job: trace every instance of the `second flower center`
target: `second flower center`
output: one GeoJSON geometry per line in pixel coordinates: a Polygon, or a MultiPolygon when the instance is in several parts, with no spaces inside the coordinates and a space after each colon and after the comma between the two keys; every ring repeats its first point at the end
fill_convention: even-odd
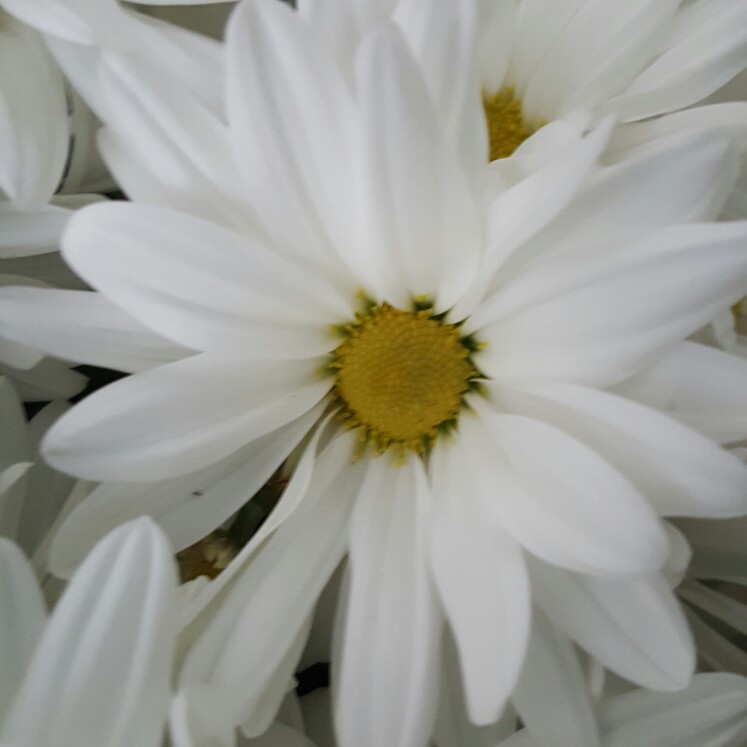
{"type": "Polygon", "coordinates": [[[488,129],[490,153],[489,158],[491,162],[498,159],[511,156],[516,150],[535,130],[528,125],[524,119],[520,99],[516,98],[512,87],[506,87],[493,94],[484,94],[483,103],[488,129]]]}

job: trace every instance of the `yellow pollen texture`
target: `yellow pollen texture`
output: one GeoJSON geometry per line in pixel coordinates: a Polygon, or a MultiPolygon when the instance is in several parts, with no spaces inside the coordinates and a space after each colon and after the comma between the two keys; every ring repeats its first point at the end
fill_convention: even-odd
{"type": "Polygon", "coordinates": [[[500,90],[493,95],[484,95],[483,102],[489,135],[490,155],[490,162],[512,155],[516,150],[534,131],[524,120],[521,107],[521,101],[514,96],[514,90],[511,86],[500,90]]]}
{"type": "Polygon", "coordinates": [[[335,351],[332,367],[336,369],[337,379],[335,390],[342,405],[341,413],[351,427],[362,427],[364,440],[381,452],[392,446],[423,452],[441,427],[454,421],[462,405],[462,397],[477,374],[470,360],[470,350],[461,340],[456,326],[443,323],[433,318],[430,310],[402,311],[385,304],[374,307],[345,328],[346,338],[335,351]]]}

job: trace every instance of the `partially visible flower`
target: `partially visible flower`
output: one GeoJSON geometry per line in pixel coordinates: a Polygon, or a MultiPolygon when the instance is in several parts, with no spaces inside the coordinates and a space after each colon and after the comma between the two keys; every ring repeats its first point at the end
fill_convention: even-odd
{"type": "Polygon", "coordinates": [[[48,620],[33,573],[15,544],[0,539],[0,659],[3,675],[0,685],[0,743],[17,747],[160,747],[169,705],[176,608],[176,576],[170,549],[160,530],[147,519],[140,519],[116,530],[99,543],[79,569],[48,620]]]}

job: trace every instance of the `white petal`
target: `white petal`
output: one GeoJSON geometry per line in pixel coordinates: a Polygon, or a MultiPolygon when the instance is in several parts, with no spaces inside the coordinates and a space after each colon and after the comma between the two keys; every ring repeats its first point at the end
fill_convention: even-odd
{"type": "Polygon", "coordinates": [[[487,726],[477,726],[469,719],[455,642],[447,628],[443,641],[438,711],[433,736],[433,743],[439,747],[493,747],[499,744],[503,747],[503,740],[515,732],[517,725],[517,715],[509,702],[499,720],[487,726]]]}
{"type": "Polygon", "coordinates": [[[140,747],[160,746],[169,697],[169,683],[173,645],[176,578],[170,549],[164,537],[150,521],[143,519],[116,530],[98,545],[78,572],[58,604],[37,649],[26,678],[6,722],[2,740],[21,747],[125,747],[136,744],[140,747]]]}
{"type": "Polygon", "coordinates": [[[669,46],[621,95],[609,102],[605,109],[619,114],[627,120],[641,119],[686,107],[704,98],[726,83],[745,68],[745,56],[747,52],[747,5],[740,1],[707,0],[690,4],[682,13],[679,25],[669,41],[669,46]]]}
{"type": "Polygon", "coordinates": [[[0,142],[0,187],[20,209],[39,208],[50,199],[61,177],[68,147],[67,111],[63,79],[44,46],[40,36],[5,15],[0,36],[0,127],[4,135],[0,142]]]}
{"type": "Polygon", "coordinates": [[[0,537],[0,665],[3,675],[0,679],[0,725],[25,674],[26,669],[44,628],[46,617],[45,604],[32,569],[20,550],[9,540],[0,537]]]}
{"type": "Polygon", "coordinates": [[[0,363],[0,374],[8,376],[13,379],[21,397],[25,401],[48,401],[59,398],[70,398],[80,393],[86,386],[88,379],[83,375],[70,369],[66,364],[50,359],[44,359],[30,370],[13,369],[0,363]]]}
{"type": "MultiPolygon", "coordinates": [[[[519,270],[523,263],[585,249],[593,252],[603,248],[639,240],[651,231],[678,223],[714,219],[721,208],[726,195],[733,189],[738,162],[725,139],[717,134],[700,130],[673,135],[663,139],[639,154],[626,158],[623,162],[596,171],[565,210],[517,254],[519,270]]],[[[509,271],[518,272],[514,264],[502,267],[502,279],[509,271]]]]}
{"type": "Polygon", "coordinates": [[[396,7],[393,20],[401,27],[422,70],[450,146],[459,149],[462,162],[467,169],[481,169],[488,159],[488,146],[479,80],[476,74],[476,44],[478,13],[474,0],[458,0],[444,4],[438,0],[401,0],[396,7]]]}
{"type": "Polygon", "coordinates": [[[230,713],[222,700],[220,691],[206,686],[195,685],[183,689],[175,696],[172,702],[169,719],[169,734],[173,747],[236,747],[236,728],[230,723],[230,713]]]}
{"type": "Polygon", "coordinates": [[[474,724],[483,725],[497,721],[521,671],[530,625],[530,600],[527,574],[521,549],[509,534],[486,522],[483,507],[475,500],[474,487],[465,485],[470,481],[470,469],[454,444],[436,445],[431,462],[434,499],[430,546],[430,555],[433,577],[458,647],[469,715],[474,724]]]}
{"type": "Polygon", "coordinates": [[[747,436],[747,391],[744,384],[747,379],[747,362],[744,358],[701,345],[685,342],[668,350],[653,365],[622,385],[623,392],[653,407],[660,409],[716,441],[726,443],[741,441],[747,436]],[[707,381],[709,386],[702,386],[707,381]]]}
{"type": "Polygon", "coordinates": [[[19,342],[23,341],[49,355],[76,362],[130,372],[141,370],[191,355],[192,351],[154,333],[123,312],[101,294],[82,291],[14,287],[0,290],[0,334],[5,338],[19,342]]]}
{"type": "Polygon", "coordinates": [[[532,587],[535,598],[554,624],[609,669],[626,678],[643,686],[666,691],[681,689],[689,682],[695,663],[695,650],[683,612],[665,581],[659,576],[612,579],[570,573],[534,560],[530,565],[532,587]]]}
{"type": "Polygon", "coordinates": [[[508,381],[518,378],[558,378],[598,385],[611,385],[633,374],[665,347],[684,338],[714,318],[724,305],[739,300],[747,283],[747,254],[743,250],[747,234],[747,223],[691,224],[654,231],[634,245],[595,253],[582,253],[574,260],[568,256],[548,261],[521,276],[493,295],[470,321],[470,331],[491,324],[480,331],[480,339],[489,345],[478,361],[488,374],[508,381]]]}
{"type": "Polygon", "coordinates": [[[666,534],[652,509],[629,482],[590,448],[557,428],[524,416],[494,414],[482,403],[476,405],[480,417],[462,417],[459,430],[485,506],[526,548],[548,562],[584,572],[615,575],[649,571],[660,568],[669,552],[666,534]]]}
{"type": "Polygon", "coordinates": [[[71,219],[63,244],[63,252],[68,262],[86,279],[141,322],[188,347],[237,355],[249,350],[256,356],[295,358],[328,352],[335,344],[328,326],[351,317],[354,289],[348,296],[253,242],[212,223],[164,208],[110,202],[85,209],[71,219]]]}
{"type": "Polygon", "coordinates": [[[613,394],[563,383],[533,385],[525,395],[502,390],[496,394],[507,409],[543,419],[590,446],[624,474],[648,499],[660,514],[724,517],[739,515],[747,511],[747,468],[741,461],[701,435],[681,425],[674,420],[653,410],[613,394]]]}
{"type": "Polygon", "coordinates": [[[218,527],[254,496],[318,419],[320,414],[318,407],[300,418],[256,440],[218,463],[179,478],[153,483],[103,483],[70,513],[56,533],[50,551],[50,568],[58,577],[67,578],[95,542],[116,526],[140,515],[148,515],[157,521],[169,538],[175,550],[180,551],[202,538],[218,527]]]}
{"type": "MultiPolygon", "coordinates": [[[[564,37],[569,44],[574,67],[570,75],[569,88],[562,105],[563,112],[578,108],[592,109],[622,90],[647,64],[656,45],[669,26],[682,0],[636,0],[632,2],[620,3],[615,0],[598,1],[586,4],[584,8],[564,30],[564,37]]],[[[548,55],[551,64],[558,64],[557,56],[548,55]]]]}
{"type": "Polygon", "coordinates": [[[606,154],[607,159],[617,160],[626,156],[629,150],[657,139],[671,136],[688,129],[699,130],[706,128],[716,129],[741,150],[747,149],[747,102],[739,101],[699,106],[645,121],[622,124],[614,129],[606,154]]]}
{"type": "Polygon", "coordinates": [[[518,3],[514,0],[480,0],[478,4],[478,26],[481,38],[480,47],[479,73],[484,92],[493,93],[502,88],[510,61],[514,43],[514,21],[518,3]]]}
{"type": "Polygon", "coordinates": [[[744,716],[747,705],[747,682],[745,678],[723,673],[696,674],[691,685],[681,692],[670,694],[639,690],[619,695],[602,704],[600,710],[600,717],[607,736],[604,747],[640,747],[643,743],[662,747],[739,747],[747,735],[747,722],[744,716]]]}
{"type": "Polygon", "coordinates": [[[311,612],[319,594],[347,549],[347,526],[351,507],[360,477],[360,468],[349,467],[351,440],[344,438],[322,460],[325,464],[315,477],[302,504],[277,530],[243,569],[232,578],[229,592],[223,599],[202,635],[191,648],[181,674],[181,683],[206,680],[225,689],[235,724],[252,718],[260,706],[264,689],[282,661],[311,612]],[[346,457],[340,459],[342,448],[346,457]]]}
{"type": "Polygon", "coordinates": [[[515,707],[527,730],[539,744],[550,744],[554,747],[600,747],[599,731],[584,676],[575,651],[570,641],[555,629],[541,610],[533,610],[532,632],[523,669],[512,698],[515,707]]]}
{"type": "Polygon", "coordinates": [[[334,248],[350,243],[354,229],[350,166],[353,161],[352,136],[353,109],[351,96],[339,72],[320,48],[309,25],[298,14],[274,0],[253,0],[238,5],[227,27],[227,102],[231,133],[238,168],[243,174],[250,200],[271,234],[290,253],[310,259],[336,273],[341,272],[334,248]]]}
{"type": "Polygon", "coordinates": [[[332,680],[336,687],[335,724],[341,747],[379,747],[384,744],[402,747],[422,747],[430,736],[435,716],[437,684],[439,616],[428,578],[423,522],[428,496],[422,464],[414,457],[402,466],[395,466],[388,457],[370,461],[352,519],[348,573],[350,585],[344,616],[338,617],[338,625],[344,626],[338,637],[339,648],[335,655],[340,674],[332,680]]]}
{"type": "Polygon", "coordinates": [[[2,423],[3,437],[0,441],[0,472],[16,463],[28,461],[30,457],[30,451],[26,431],[26,420],[21,403],[13,387],[6,378],[0,376],[0,422],[2,423]]]}
{"type": "Polygon", "coordinates": [[[724,623],[738,633],[742,635],[747,635],[747,607],[744,603],[725,594],[721,593],[695,581],[689,581],[677,591],[680,598],[724,623]]]}
{"type": "Polygon", "coordinates": [[[88,397],[60,419],[49,431],[43,443],[43,452],[47,461],[58,469],[96,480],[133,481],[145,482],[165,479],[190,472],[216,462],[252,441],[280,427],[310,410],[328,392],[331,382],[315,374],[319,361],[286,362],[228,361],[199,355],[145,371],[111,385],[88,397]]]}
{"type": "Polygon", "coordinates": [[[3,7],[25,23],[37,28],[42,32],[61,37],[82,44],[92,44],[96,39],[96,29],[101,25],[116,24],[122,20],[123,15],[117,4],[112,0],[72,0],[68,3],[57,0],[41,0],[30,4],[22,0],[3,0],[3,7]]]}
{"type": "Polygon", "coordinates": [[[518,247],[528,240],[554,218],[569,204],[595,164],[606,143],[612,128],[612,120],[607,120],[565,152],[550,160],[547,166],[510,189],[496,199],[490,207],[489,224],[489,236],[490,246],[487,251],[484,272],[491,276],[503,261],[518,247]]]}
{"type": "Polygon", "coordinates": [[[359,261],[368,265],[376,280],[375,293],[401,307],[413,296],[435,297],[438,311],[449,309],[472,280],[475,273],[480,236],[473,199],[452,149],[444,142],[444,134],[422,75],[399,33],[394,27],[387,27],[366,37],[358,57],[357,80],[362,111],[361,198],[364,207],[360,236],[362,256],[359,261]]]}
{"type": "Polygon", "coordinates": [[[31,256],[39,253],[55,251],[65,224],[72,211],[49,204],[36,212],[17,211],[10,202],[1,202],[0,207],[0,259],[31,256]]]}

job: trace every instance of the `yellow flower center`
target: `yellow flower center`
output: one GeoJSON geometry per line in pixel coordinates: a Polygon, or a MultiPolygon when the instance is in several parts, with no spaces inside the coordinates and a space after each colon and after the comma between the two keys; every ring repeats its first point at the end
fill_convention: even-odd
{"type": "Polygon", "coordinates": [[[463,404],[463,395],[475,385],[479,374],[470,357],[476,346],[469,338],[462,338],[456,325],[442,323],[428,308],[405,312],[384,303],[370,308],[341,330],[347,337],[335,350],[330,368],[336,372],[335,392],[342,416],[351,428],[361,428],[361,441],[381,452],[393,447],[401,451],[410,450],[420,453],[426,451],[439,432],[453,425],[463,404]]]}
{"type": "Polygon", "coordinates": [[[483,102],[489,135],[490,155],[490,161],[511,156],[522,143],[536,131],[527,124],[524,119],[520,100],[515,97],[513,87],[503,88],[493,95],[484,95],[483,102]]]}

